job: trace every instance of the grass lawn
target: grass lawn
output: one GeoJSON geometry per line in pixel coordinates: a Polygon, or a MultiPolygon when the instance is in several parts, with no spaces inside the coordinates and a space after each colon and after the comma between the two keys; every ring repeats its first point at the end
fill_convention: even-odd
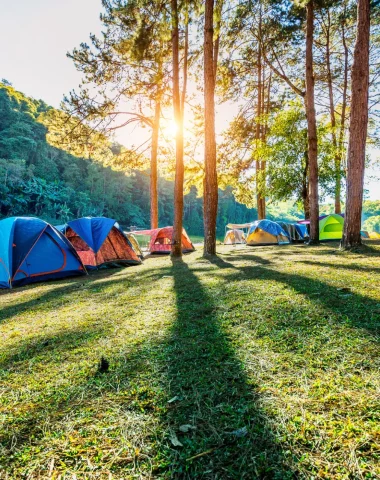
{"type": "Polygon", "coordinates": [[[219,257],[211,262],[201,257],[201,248],[173,265],[169,257],[147,258],[143,266],[98,272],[87,277],[42,284],[0,293],[0,479],[294,479],[380,479],[380,394],[379,355],[380,311],[380,245],[372,242],[360,253],[342,253],[332,244],[314,248],[302,246],[266,247],[218,247],[219,257]],[[102,373],[97,366],[102,356],[109,362],[109,370],[102,373]]]}

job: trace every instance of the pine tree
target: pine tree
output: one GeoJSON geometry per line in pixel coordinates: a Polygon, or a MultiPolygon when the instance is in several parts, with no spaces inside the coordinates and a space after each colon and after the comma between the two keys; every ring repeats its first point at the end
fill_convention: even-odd
{"type": "Polygon", "coordinates": [[[342,248],[348,249],[361,245],[361,225],[365,163],[365,157],[368,123],[369,72],[370,19],[370,0],[359,0],[357,10],[358,14],[357,25],[357,34],[354,55],[354,61],[351,74],[352,92],[349,128],[349,140],[347,162],[347,178],[346,207],[344,231],[342,242],[342,248]]]}

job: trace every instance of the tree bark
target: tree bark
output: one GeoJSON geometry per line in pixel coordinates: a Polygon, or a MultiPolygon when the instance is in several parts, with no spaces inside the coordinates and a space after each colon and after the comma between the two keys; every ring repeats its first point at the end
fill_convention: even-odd
{"type": "Polygon", "coordinates": [[[330,13],[328,9],[327,15],[326,38],[326,60],[327,80],[329,96],[329,104],[331,128],[331,134],[334,153],[334,163],[335,185],[335,214],[341,214],[341,152],[339,151],[336,132],[336,125],[335,108],[333,86],[332,82],[331,63],[330,38],[331,22],[330,13]]]}
{"type": "Polygon", "coordinates": [[[319,208],[318,185],[318,162],[316,116],[314,94],[313,50],[314,20],[314,0],[310,0],[306,7],[307,18],[306,23],[306,87],[305,102],[308,131],[308,150],[309,172],[309,191],[310,213],[310,243],[315,244],[319,243],[319,208]]]}
{"type": "Polygon", "coordinates": [[[183,81],[183,85],[181,99],[181,109],[182,121],[184,120],[185,104],[187,91],[188,71],[188,63],[189,41],[189,10],[188,12],[189,7],[187,2],[185,2],[185,33],[184,46],[184,50],[183,81]]]}
{"type": "Polygon", "coordinates": [[[218,62],[219,51],[220,47],[220,33],[222,17],[223,0],[215,0],[215,12],[214,17],[216,17],[216,23],[214,31],[215,37],[213,51],[214,78],[216,83],[217,74],[218,62]]]}
{"type": "Polygon", "coordinates": [[[205,108],[204,112],[205,120],[205,166],[204,189],[204,256],[212,255],[216,255],[216,226],[218,199],[218,187],[217,176],[216,153],[215,124],[215,73],[216,69],[215,65],[213,36],[214,32],[214,22],[213,18],[214,10],[214,0],[205,0],[204,46],[204,96],[205,108]]]}
{"type": "Polygon", "coordinates": [[[173,85],[173,102],[174,118],[177,126],[175,142],[176,142],[176,163],[174,193],[174,218],[171,256],[178,257],[182,256],[182,242],[183,202],[184,165],[183,158],[184,151],[183,140],[183,120],[181,108],[181,102],[179,81],[179,24],[178,5],[177,0],[171,0],[172,32],[172,49],[173,85]]]}
{"type": "Polygon", "coordinates": [[[351,77],[351,108],[349,130],[349,140],[347,162],[347,173],[346,210],[342,248],[349,249],[361,245],[361,225],[365,163],[366,142],[368,125],[369,67],[370,16],[370,0],[358,0],[358,8],[357,33],[351,77]]]}
{"type": "MultiPolygon", "coordinates": [[[[262,76],[262,64],[261,43],[260,39],[258,43],[257,64],[257,97],[256,120],[256,131],[255,133],[256,143],[258,147],[262,137],[262,128],[261,124],[262,108],[263,93],[262,76]]],[[[256,160],[256,191],[257,207],[258,219],[260,220],[265,218],[265,213],[263,212],[262,191],[262,177],[261,173],[262,168],[260,159],[258,157],[256,160]]],[[[260,20],[261,23],[261,17],[260,20]]]]}
{"type": "MultiPolygon", "coordinates": [[[[263,94],[263,104],[262,109],[266,116],[263,126],[262,133],[262,140],[265,144],[266,140],[268,131],[268,118],[270,111],[270,101],[272,78],[272,73],[270,69],[268,82],[267,93],[267,97],[265,100],[265,87],[263,94]]],[[[261,160],[261,172],[262,180],[264,187],[264,191],[266,186],[266,160],[261,160]]],[[[262,202],[261,211],[263,218],[266,218],[266,203],[265,190],[262,196],[262,202]]]]}
{"type": "Polygon", "coordinates": [[[150,174],[150,210],[151,228],[154,229],[158,228],[158,171],[157,167],[158,145],[159,130],[160,126],[161,107],[160,100],[156,100],[155,109],[154,122],[152,130],[151,151],[150,174]]]}
{"type": "Polygon", "coordinates": [[[305,162],[303,171],[302,190],[302,198],[304,210],[304,214],[305,220],[311,219],[310,218],[310,212],[309,191],[308,179],[309,177],[308,152],[307,149],[306,149],[304,154],[305,162]]]}
{"type": "Polygon", "coordinates": [[[343,84],[342,105],[341,118],[338,144],[340,153],[341,165],[345,164],[344,163],[345,157],[345,150],[344,145],[346,118],[347,101],[348,81],[348,68],[349,52],[346,41],[345,24],[343,19],[342,24],[342,41],[344,52],[344,77],[343,84]]]}

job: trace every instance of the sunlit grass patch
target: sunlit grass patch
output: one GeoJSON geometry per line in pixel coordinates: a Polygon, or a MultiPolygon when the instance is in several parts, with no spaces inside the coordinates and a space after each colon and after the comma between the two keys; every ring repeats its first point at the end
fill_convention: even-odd
{"type": "Polygon", "coordinates": [[[0,470],[12,478],[75,478],[227,478],[326,478],[379,478],[379,419],[380,248],[376,244],[356,254],[341,254],[334,244],[320,247],[219,247],[219,257],[213,262],[201,258],[201,249],[173,265],[169,257],[148,258],[143,266],[99,272],[85,278],[40,284],[0,294],[0,456],[0,470]],[[103,372],[98,365],[102,357],[107,360],[108,368],[103,372]]]}

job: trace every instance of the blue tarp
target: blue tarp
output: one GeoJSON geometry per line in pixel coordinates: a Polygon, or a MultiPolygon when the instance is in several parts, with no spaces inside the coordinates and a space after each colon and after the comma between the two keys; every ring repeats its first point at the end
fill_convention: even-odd
{"type": "Polygon", "coordinates": [[[249,234],[253,233],[258,228],[266,232],[275,236],[283,235],[284,237],[288,237],[288,235],[287,234],[279,224],[270,220],[256,220],[251,226],[249,230],[249,234]]]}
{"type": "Polygon", "coordinates": [[[80,237],[81,237],[94,252],[96,254],[100,249],[114,225],[116,224],[116,220],[103,217],[84,217],[79,219],[68,222],[67,226],[60,226],[61,231],[68,226],[80,237]]]}
{"type": "Polygon", "coordinates": [[[11,217],[0,222],[0,288],[9,288],[15,286],[48,279],[58,278],[85,273],[83,265],[73,247],[62,234],[49,224],[37,218],[27,217],[11,217]]]}

